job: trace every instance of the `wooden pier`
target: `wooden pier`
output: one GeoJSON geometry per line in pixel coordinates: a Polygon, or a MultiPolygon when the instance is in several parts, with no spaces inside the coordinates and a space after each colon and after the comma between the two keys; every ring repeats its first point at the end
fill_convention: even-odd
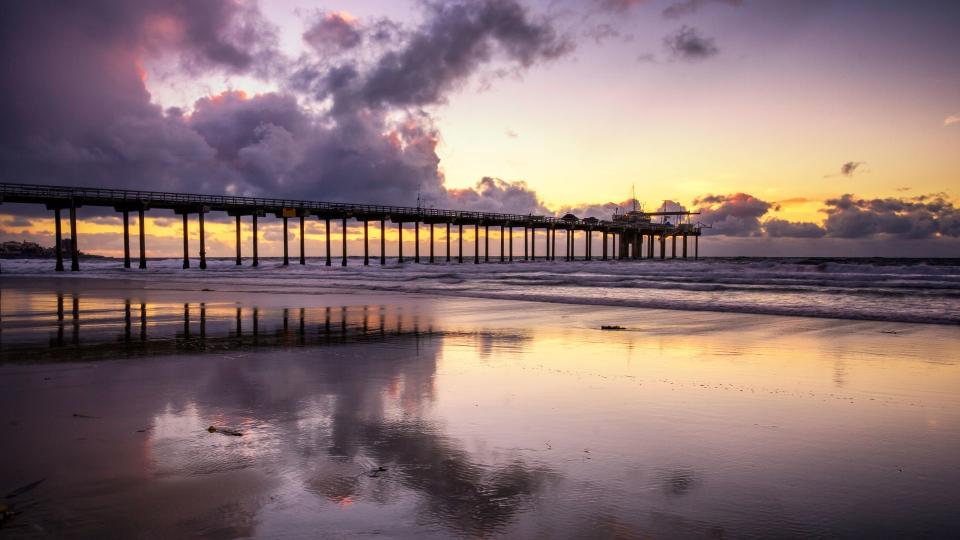
{"type": "Polygon", "coordinates": [[[369,265],[369,222],[377,223],[380,229],[380,265],[386,264],[385,234],[388,222],[397,226],[399,233],[398,262],[404,262],[403,243],[404,225],[412,225],[415,241],[413,262],[421,263],[419,235],[422,226],[429,226],[429,263],[435,263],[434,228],[438,225],[446,227],[444,262],[451,262],[451,227],[456,225],[458,249],[455,257],[458,263],[464,263],[463,239],[465,226],[474,233],[473,263],[490,262],[490,227],[500,230],[500,262],[514,262],[513,235],[516,228],[523,228],[523,260],[557,260],[557,232],[562,231],[564,245],[561,260],[576,261],[574,246],[578,232],[584,237],[584,260],[667,259],[669,238],[670,258],[678,258],[678,239],[681,246],[680,258],[688,258],[688,243],[692,241],[692,257],[697,258],[701,225],[690,223],[654,223],[651,218],[671,216],[687,219],[696,212],[631,212],[633,219],[617,216],[610,220],[600,220],[594,217],[578,218],[574,216],[554,217],[361,204],[336,203],[302,200],[246,197],[7,183],[0,183],[0,203],[42,204],[54,214],[56,245],[56,271],[64,271],[61,213],[66,210],[70,219],[70,271],[79,271],[79,241],[77,233],[77,209],[83,206],[111,208],[123,215],[124,267],[131,268],[129,214],[136,211],[139,225],[139,268],[147,268],[145,212],[155,209],[172,210],[183,218],[183,268],[190,268],[188,218],[192,213],[198,216],[199,238],[199,269],[206,269],[204,215],[213,212],[222,212],[236,219],[236,265],[242,265],[241,225],[243,217],[249,217],[252,225],[252,266],[259,265],[257,226],[259,217],[273,216],[283,222],[283,265],[289,265],[288,227],[290,218],[299,220],[300,244],[299,264],[306,264],[305,221],[308,217],[321,220],[325,227],[325,265],[333,264],[330,237],[331,220],[340,220],[343,232],[339,265],[346,266],[348,259],[346,233],[349,220],[363,225],[363,265],[369,265]],[[595,239],[602,243],[598,258],[593,251],[595,239]],[[504,234],[509,244],[508,253],[504,253],[504,234]],[[545,249],[537,253],[538,241],[545,249]]]}

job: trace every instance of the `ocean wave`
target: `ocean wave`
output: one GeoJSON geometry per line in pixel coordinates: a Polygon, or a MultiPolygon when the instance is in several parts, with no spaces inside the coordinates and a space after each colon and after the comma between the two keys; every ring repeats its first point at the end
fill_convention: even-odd
{"type": "MultiPolygon", "coordinates": [[[[399,264],[393,259],[388,265],[363,266],[358,259],[351,258],[346,269],[338,262],[327,268],[321,259],[308,259],[308,265],[281,266],[278,259],[261,259],[260,267],[236,266],[233,259],[208,259],[208,269],[181,269],[182,259],[149,260],[147,270],[123,269],[119,261],[109,259],[81,260],[83,272],[55,275],[119,279],[235,284],[262,290],[308,292],[312,289],[355,289],[569,303],[699,311],[714,311],[944,324],[960,324],[960,260],[905,260],[898,263],[885,259],[714,259],[706,260],[554,262],[475,263],[399,264]]],[[[51,260],[3,260],[3,275],[53,275],[51,260]]]]}

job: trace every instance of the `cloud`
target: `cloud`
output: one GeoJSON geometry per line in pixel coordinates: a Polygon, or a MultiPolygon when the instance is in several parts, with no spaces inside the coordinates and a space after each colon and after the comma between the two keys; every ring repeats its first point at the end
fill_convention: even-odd
{"type": "Polygon", "coordinates": [[[303,39],[318,52],[324,54],[333,54],[359,46],[363,40],[363,35],[358,25],[358,20],[347,12],[323,12],[317,14],[313,23],[303,35],[303,39]]]}
{"type": "Polygon", "coordinates": [[[529,189],[524,182],[508,182],[497,178],[485,177],[472,188],[448,190],[449,202],[456,207],[469,208],[479,211],[524,214],[547,215],[552,213],[538,199],[535,191],[529,189]]]}
{"type": "Polygon", "coordinates": [[[444,103],[449,94],[485,70],[518,72],[570,52],[573,44],[546,19],[535,16],[515,0],[460,0],[425,4],[423,23],[409,28],[385,19],[360,20],[343,13],[317,12],[303,37],[311,47],[296,59],[286,58],[277,50],[275,28],[256,10],[256,3],[219,0],[197,3],[185,0],[103,1],[78,5],[42,0],[8,6],[0,23],[4,44],[0,51],[0,180],[92,185],[176,191],[300,197],[314,199],[414,205],[418,190],[438,206],[470,204],[480,208],[508,207],[523,213],[543,210],[535,194],[525,186],[484,179],[476,189],[447,191],[436,149],[440,136],[428,107],[444,103]],[[188,109],[163,109],[152,101],[142,65],[161,58],[187,75],[238,74],[261,78],[281,90],[257,95],[229,91],[199,99],[188,109]],[[506,193],[518,195],[516,205],[503,199],[506,193]]]}
{"type": "Polygon", "coordinates": [[[758,236],[762,234],[762,229],[760,220],[774,205],[744,193],[737,193],[726,195],[708,195],[697,198],[692,202],[701,212],[700,221],[712,227],[704,230],[704,234],[735,236],[758,236]]]}
{"type": "Polygon", "coordinates": [[[483,0],[429,4],[430,16],[427,23],[414,33],[403,48],[384,54],[364,79],[358,91],[370,105],[421,106],[443,102],[447,93],[454,89],[483,64],[491,61],[496,53],[526,69],[539,61],[556,58],[572,50],[572,42],[560,36],[548,22],[532,20],[524,7],[514,0],[483,0]]]}
{"type": "Polygon", "coordinates": [[[622,13],[636,6],[648,3],[648,0],[595,0],[601,9],[622,13]]]}
{"type": "Polygon", "coordinates": [[[953,115],[949,115],[944,119],[943,126],[946,127],[957,124],[960,124],[960,114],[953,115]]]}
{"type": "Polygon", "coordinates": [[[853,176],[856,171],[860,166],[865,164],[865,162],[855,162],[851,161],[843,164],[840,169],[840,174],[849,177],[853,176]]]}
{"type": "Polygon", "coordinates": [[[578,205],[566,206],[562,206],[552,213],[557,217],[561,217],[569,213],[574,215],[580,218],[595,217],[599,219],[609,219],[615,212],[622,214],[637,208],[642,208],[640,202],[633,199],[628,199],[618,203],[614,202],[600,203],[586,203],[578,205]]]}
{"type": "Polygon", "coordinates": [[[723,4],[734,7],[739,6],[743,4],[743,0],[685,0],[671,4],[662,11],[662,15],[666,18],[678,18],[695,13],[705,6],[712,4],[723,4]]]}
{"type": "Polygon", "coordinates": [[[716,45],[714,39],[702,36],[697,29],[684,25],[680,29],[664,38],[663,43],[671,58],[677,60],[697,61],[709,58],[719,54],[720,50],[716,45]]]}
{"type": "Polygon", "coordinates": [[[828,236],[842,238],[864,238],[882,236],[906,239],[919,239],[939,236],[956,237],[960,236],[960,210],[941,195],[921,196],[911,198],[859,199],[848,193],[840,197],[826,200],[824,211],[827,216],[824,226],[828,236]]]}
{"type": "Polygon", "coordinates": [[[766,235],[772,237],[807,238],[822,238],[826,233],[823,227],[817,224],[809,222],[793,222],[777,218],[773,218],[766,220],[763,224],[763,229],[766,235]]]}

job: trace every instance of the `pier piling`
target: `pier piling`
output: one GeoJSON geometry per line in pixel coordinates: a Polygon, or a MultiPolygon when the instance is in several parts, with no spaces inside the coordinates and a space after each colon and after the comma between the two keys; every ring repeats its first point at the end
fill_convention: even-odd
{"type": "Polygon", "coordinates": [[[241,249],[241,217],[239,213],[235,217],[235,246],[236,250],[235,263],[238,267],[242,264],[241,249]]]}
{"type": "Polygon", "coordinates": [[[331,222],[330,218],[325,218],[325,266],[332,266],[331,240],[331,222]]]}
{"type": "Polygon", "coordinates": [[[289,257],[288,242],[289,238],[288,227],[288,217],[284,215],[282,218],[283,226],[283,266],[289,266],[289,257]]]}
{"type": "Polygon", "coordinates": [[[64,271],[63,260],[62,228],[61,221],[61,209],[57,206],[54,210],[55,214],[55,242],[56,258],[55,271],[61,272],[64,271]]]}
{"type": "Polygon", "coordinates": [[[255,212],[252,216],[252,256],[253,254],[252,266],[256,267],[259,263],[258,250],[258,214],[255,212]]]}
{"type": "Polygon", "coordinates": [[[347,266],[347,220],[344,216],[342,219],[342,227],[341,231],[342,241],[342,253],[341,266],[347,266]]]}
{"type": "Polygon", "coordinates": [[[414,262],[418,264],[420,263],[420,243],[419,239],[420,225],[420,221],[415,221],[414,236],[415,243],[414,258],[414,262]]]}
{"type": "Polygon", "coordinates": [[[188,216],[185,210],[182,214],[182,218],[183,248],[183,259],[182,268],[187,270],[190,266],[189,261],[189,253],[188,230],[188,216]]]}
{"type": "Polygon", "coordinates": [[[300,265],[306,265],[305,240],[305,215],[302,211],[299,216],[299,227],[300,253],[299,261],[300,265]]]}
{"type": "Polygon", "coordinates": [[[369,266],[369,259],[368,236],[368,222],[365,218],[363,221],[363,233],[364,255],[364,266],[369,266]]]}
{"type": "Polygon", "coordinates": [[[204,224],[204,216],[205,210],[201,208],[198,214],[199,230],[199,248],[200,246],[199,254],[200,258],[199,269],[206,269],[205,235],[204,224]]]}
{"type": "Polygon", "coordinates": [[[124,257],[124,268],[130,269],[131,267],[129,237],[129,211],[126,209],[122,211],[123,217],[123,235],[124,257]]]}

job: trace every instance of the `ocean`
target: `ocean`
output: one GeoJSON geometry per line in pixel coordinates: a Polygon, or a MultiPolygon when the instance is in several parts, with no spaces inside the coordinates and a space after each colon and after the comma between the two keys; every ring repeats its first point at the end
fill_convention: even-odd
{"type": "MultiPolygon", "coordinates": [[[[195,259],[190,269],[182,269],[182,259],[149,260],[147,270],[123,269],[121,261],[109,259],[82,260],[80,276],[88,277],[188,281],[198,280],[221,287],[237,286],[247,290],[311,293],[339,289],[398,292],[587,305],[800,316],[844,319],[960,325],[960,259],[756,258],[713,258],[696,261],[548,261],[474,264],[471,256],[462,263],[398,263],[393,257],[381,268],[378,258],[371,258],[371,266],[363,267],[361,258],[350,258],[346,269],[336,257],[328,268],[322,258],[309,258],[303,267],[293,258],[289,267],[283,268],[279,259],[261,259],[260,266],[252,268],[248,259],[238,268],[233,259],[208,259],[208,269],[201,271],[195,259]]],[[[52,260],[2,260],[3,274],[52,275],[52,260]]]]}

